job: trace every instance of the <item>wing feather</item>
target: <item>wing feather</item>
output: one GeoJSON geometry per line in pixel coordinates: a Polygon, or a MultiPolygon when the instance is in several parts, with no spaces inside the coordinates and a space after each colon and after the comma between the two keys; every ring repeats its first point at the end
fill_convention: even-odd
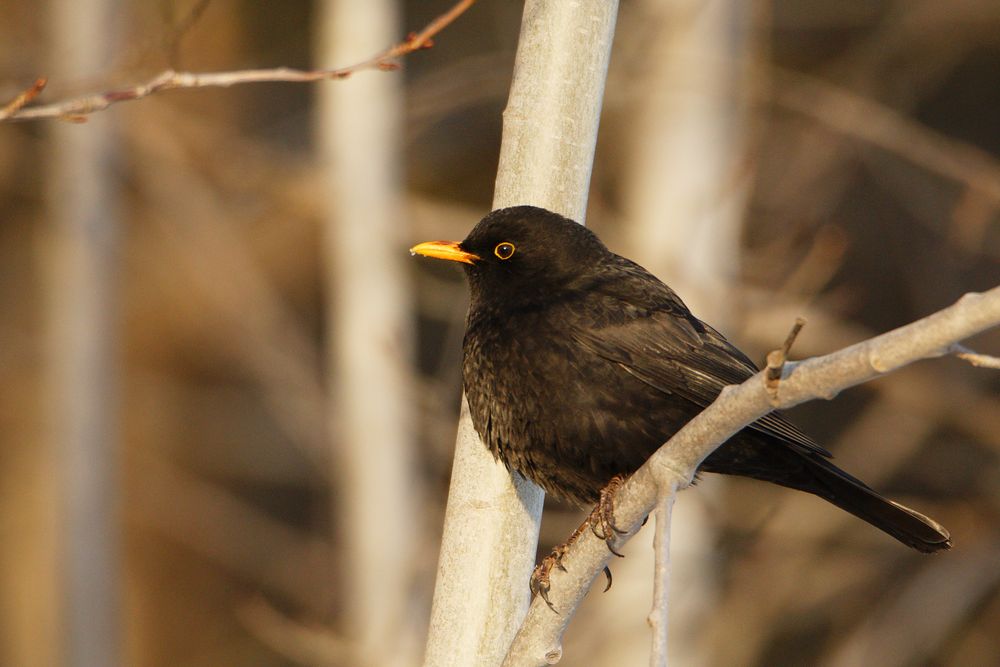
{"type": "MultiPolygon", "coordinates": [[[[620,317],[601,326],[593,322],[574,330],[574,341],[583,348],[617,365],[653,389],[675,395],[705,408],[712,403],[726,385],[742,383],[758,371],[752,361],[714,329],[697,319],[670,288],[658,281],[651,287],[649,282],[625,279],[625,285],[603,284],[591,292],[592,298],[618,302],[610,312],[622,313],[620,317]],[[637,302],[635,286],[638,282],[647,290],[637,302]],[[621,298],[619,291],[628,295],[628,300],[621,298]]],[[[771,436],[810,453],[830,457],[831,453],[811,439],[778,413],[772,412],[748,426],[756,431],[771,436]]],[[[632,277],[651,274],[629,261],[632,277]]]]}

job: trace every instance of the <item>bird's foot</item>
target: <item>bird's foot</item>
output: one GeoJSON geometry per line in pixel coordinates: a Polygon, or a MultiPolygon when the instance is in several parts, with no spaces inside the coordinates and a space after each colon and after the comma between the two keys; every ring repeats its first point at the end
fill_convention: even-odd
{"type": "Polygon", "coordinates": [[[613,547],[617,536],[628,532],[618,529],[614,524],[614,496],[625,481],[625,477],[616,474],[600,492],[600,499],[588,519],[591,530],[598,538],[604,540],[610,552],[619,557],[625,557],[613,547]]]}
{"type": "Polygon", "coordinates": [[[536,566],[531,576],[529,585],[532,595],[539,596],[553,612],[559,614],[549,599],[548,594],[551,587],[550,576],[553,566],[565,572],[565,567],[562,563],[562,559],[568,548],[570,541],[558,546],[536,566]]]}
{"type": "MultiPolygon", "coordinates": [[[[614,542],[618,535],[627,533],[615,527],[613,519],[614,508],[613,497],[625,480],[625,476],[615,475],[601,491],[599,501],[587,519],[574,531],[566,542],[558,546],[536,566],[530,579],[529,587],[533,595],[541,597],[553,612],[559,613],[548,597],[551,586],[550,576],[553,568],[566,571],[563,559],[569,548],[588,527],[600,539],[604,540],[609,550],[618,557],[625,557],[614,548],[614,542]]],[[[609,590],[613,581],[610,569],[605,565],[604,570],[607,580],[604,591],[609,590]]]]}
{"type": "MultiPolygon", "coordinates": [[[[589,520],[576,530],[567,542],[558,546],[536,566],[532,574],[529,585],[532,595],[541,597],[550,609],[555,613],[559,613],[548,597],[548,593],[551,589],[550,575],[553,567],[566,572],[566,568],[563,564],[562,560],[570,545],[582,532],[583,527],[588,524],[589,520]]],[[[608,592],[612,584],[612,575],[610,570],[606,565],[603,570],[608,580],[603,592],[608,592]]]]}

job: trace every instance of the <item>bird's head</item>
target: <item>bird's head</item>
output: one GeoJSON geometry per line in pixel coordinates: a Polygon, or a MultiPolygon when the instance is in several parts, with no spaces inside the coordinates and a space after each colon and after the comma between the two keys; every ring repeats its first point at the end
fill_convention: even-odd
{"type": "Polygon", "coordinates": [[[434,241],[422,243],[412,247],[410,253],[462,263],[469,279],[473,306],[482,299],[511,306],[531,303],[541,298],[547,299],[563,290],[577,287],[581,277],[594,269],[609,252],[600,240],[582,225],[548,210],[531,206],[517,206],[494,211],[481,220],[463,241],[434,241]]]}

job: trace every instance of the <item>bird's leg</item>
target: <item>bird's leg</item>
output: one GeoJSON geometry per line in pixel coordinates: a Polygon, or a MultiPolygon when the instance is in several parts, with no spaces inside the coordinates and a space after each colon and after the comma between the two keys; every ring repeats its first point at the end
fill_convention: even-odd
{"type": "Polygon", "coordinates": [[[605,541],[609,550],[618,557],[625,557],[612,546],[616,536],[628,532],[618,529],[614,524],[614,496],[626,479],[623,475],[615,475],[600,492],[600,499],[585,523],[589,525],[595,536],[605,541]]]}
{"type": "MultiPolygon", "coordinates": [[[[562,563],[562,559],[568,549],[591,524],[590,516],[579,525],[565,542],[555,547],[549,555],[543,558],[532,574],[529,585],[532,595],[537,595],[541,597],[553,612],[558,613],[548,597],[548,593],[551,587],[550,580],[550,574],[553,567],[566,571],[565,567],[562,563]]],[[[607,578],[607,584],[605,588],[605,593],[612,585],[612,576],[609,568],[605,566],[604,571],[607,578]]]]}
{"type": "MultiPolygon", "coordinates": [[[[553,567],[566,571],[562,559],[571,544],[575,542],[588,527],[598,538],[604,540],[610,552],[619,557],[625,557],[613,547],[613,543],[617,535],[627,533],[615,527],[613,519],[613,499],[615,494],[627,478],[616,474],[600,492],[600,499],[588,517],[574,531],[566,541],[558,546],[537,565],[528,584],[532,594],[540,596],[553,611],[558,613],[548,598],[548,593],[551,587],[550,576],[553,567]]],[[[612,576],[609,568],[605,565],[604,572],[607,578],[606,592],[612,586],[612,576]]]]}

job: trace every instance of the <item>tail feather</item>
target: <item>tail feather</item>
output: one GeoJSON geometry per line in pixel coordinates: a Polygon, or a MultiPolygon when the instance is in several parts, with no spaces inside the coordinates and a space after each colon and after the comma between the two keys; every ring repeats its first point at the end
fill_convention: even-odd
{"type": "Polygon", "coordinates": [[[808,458],[808,469],[813,484],[795,488],[815,494],[874,526],[905,544],[924,553],[930,553],[951,548],[950,534],[941,524],[915,510],[883,497],[862,482],[823,459],[808,458]]]}
{"type": "Polygon", "coordinates": [[[894,501],[884,498],[861,481],[835,466],[820,453],[802,448],[793,448],[786,443],[746,432],[725,444],[710,455],[701,466],[703,471],[752,477],[816,495],[883,531],[906,545],[925,553],[930,553],[951,548],[950,533],[933,519],[894,501]]]}

